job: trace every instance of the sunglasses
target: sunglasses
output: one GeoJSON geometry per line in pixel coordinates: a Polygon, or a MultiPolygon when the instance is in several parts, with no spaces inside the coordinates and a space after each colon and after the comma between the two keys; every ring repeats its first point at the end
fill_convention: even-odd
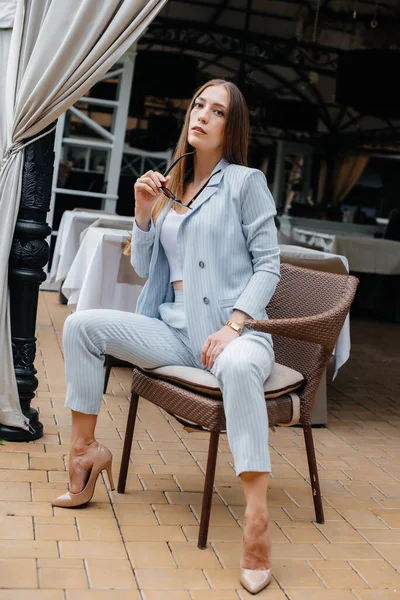
{"type": "MultiPolygon", "coordinates": [[[[183,207],[192,210],[191,205],[206,187],[213,176],[220,172],[220,170],[211,175],[207,181],[191,200],[186,205],[176,198],[175,194],[165,186],[161,186],[160,190],[170,201],[183,207]]],[[[196,151],[192,151],[182,155],[175,160],[168,168],[164,174],[165,178],[181,159],[187,156],[191,155],[196,154],[196,151]]]]}

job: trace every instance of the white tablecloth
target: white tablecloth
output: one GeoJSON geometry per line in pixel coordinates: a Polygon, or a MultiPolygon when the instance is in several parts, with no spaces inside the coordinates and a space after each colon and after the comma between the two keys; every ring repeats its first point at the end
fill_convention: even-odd
{"type": "Polygon", "coordinates": [[[124,256],[122,244],[128,240],[128,231],[99,227],[88,227],[84,235],[81,244],[65,279],[62,289],[63,294],[68,300],[68,304],[72,310],[83,310],[97,308],[107,308],[134,312],[136,308],[136,303],[145,281],[138,277],[130,264],[130,257],[124,256]]]}
{"type": "Polygon", "coordinates": [[[299,246],[291,245],[280,244],[281,259],[292,256],[302,259],[324,260],[334,258],[338,258],[341,260],[347,271],[349,270],[349,264],[346,256],[321,251],[311,248],[307,248],[299,246]]]}
{"type": "Polygon", "coordinates": [[[332,252],[343,254],[348,258],[349,262],[350,270],[357,273],[370,273],[384,275],[400,275],[400,242],[378,238],[369,239],[365,238],[335,236],[332,242],[332,252]]]}
{"type": "Polygon", "coordinates": [[[343,255],[348,259],[349,267],[352,272],[377,274],[386,275],[396,275],[400,274],[400,242],[377,238],[361,236],[339,235],[334,235],[323,232],[307,230],[299,228],[292,228],[292,236],[294,240],[312,245],[318,246],[331,253],[343,255]]]}
{"type": "Polygon", "coordinates": [[[353,224],[355,223],[333,221],[292,216],[281,215],[279,218],[281,225],[280,230],[291,238],[293,228],[297,228],[305,230],[336,235],[364,237],[364,236],[373,238],[375,233],[384,231],[385,225],[381,223],[377,223],[373,225],[353,224]]]}
{"type": "Polygon", "coordinates": [[[75,211],[64,211],[59,228],[55,246],[50,274],[50,283],[61,283],[66,277],[77,253],[79,248],[81,233],[94,222],[98,219],[103,217],[109,220],[120,221],[120,220],[133,222],[133,217],[122,217],[118,215],[107,215],[102,211],[95,212],[75,211]]]}

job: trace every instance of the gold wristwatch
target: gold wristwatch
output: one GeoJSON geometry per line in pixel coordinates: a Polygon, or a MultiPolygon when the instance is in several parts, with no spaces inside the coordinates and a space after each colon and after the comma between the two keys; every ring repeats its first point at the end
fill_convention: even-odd
{"type": "Polygon", "coordinates": [[[242,334],[243,328],[241,327],[236,323],[229,320],[225,323],[225,325],[230,327],[239,334],[240,337],[242,334]]]}

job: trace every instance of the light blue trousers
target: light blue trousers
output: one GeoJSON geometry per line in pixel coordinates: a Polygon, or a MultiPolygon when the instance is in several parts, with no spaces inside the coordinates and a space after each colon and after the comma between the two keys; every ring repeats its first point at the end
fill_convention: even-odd
{"type": "MultiPolygon", "coordinates": [[[[183,292],[177,292],[174,303],[163,304],[159,309],[162,320],[128,312],[100,309],[77,312],[68,317],[64,325],[63,340],[67,388],[66,407],[87,414],[98,414],[101,406],[104,381],[104,355],[108,354],[143,368],[154,368],[170,365],[179,365],[203,368],[200,357],[195,357],[191,351],[186,329],[183,292]]],[[[274,363],[273,349],[268,339],[246,330],[243,335],[230,342],[217,358],[211,371],[216,377],[223,392],[224,409],[226,416],[228,441],[234,458],[236,474],[249,471],[270,472],[271,466],[268,445],[268,419],[263,390],[263,384],[270,374],[274,363]]]]}

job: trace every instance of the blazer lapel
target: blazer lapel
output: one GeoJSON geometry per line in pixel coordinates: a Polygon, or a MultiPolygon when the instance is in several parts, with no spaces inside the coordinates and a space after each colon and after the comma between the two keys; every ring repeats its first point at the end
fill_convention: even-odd
{"type": "Polygon", "coordinates": [[[171,203],[168,203],[163,209],[160,214],[156,222],[155,229],[155,234],[153,250],[151,259],[150,264],[150,271],[153,268],[157,261],[159,249],[161,229],[164,220],[168,212],[171,207],[171,203]]]}
{"type": "Polygon", "coordinates": [[[223,177],[225,168],[230,164],[227,160],[223,158],[219,162],[213,170],[212,174],[216,173],[212,178],[206,188],[202,192],[196,199],[192,205],[192,210],[187,210],[185,221],[205,202],[210,199],[212,195],[216,192],[221,181],[223,177]]]}

